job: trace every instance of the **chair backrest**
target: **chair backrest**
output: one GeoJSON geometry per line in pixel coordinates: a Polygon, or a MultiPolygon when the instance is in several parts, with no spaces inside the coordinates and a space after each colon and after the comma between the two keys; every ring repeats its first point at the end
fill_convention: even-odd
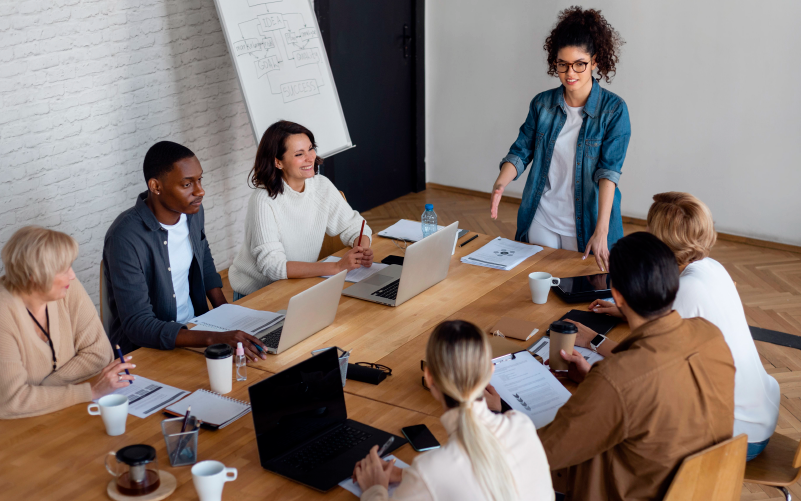
{"type": "Polygon", "coordinates": [[[685,458],[672,482],[664,499],[666,501],[736,501],[740,498],[746,463],[747,435],[742,434],[685,458]]]}
{"type": "MultiPolygon", "coordinates": [[[[320,253],[318,257],[318,260],[325,258],[346,247],[338,236],[333,237],[326,234],[324,237],[323,242],[320,253]]],[[[341,191],[339,192],[345,201],[346,199],[345,194],[341,191]]]]}
{"type": "Polygon", "coordinates": [[[104,278],[104,264],[102,259],[100,263],[99,286],[100,308],[100,316],[101,322],[106,333],[108,335],[110,331],[110,315],[108,315],[109,305],[108,295],[105,287],[104,278]]]}

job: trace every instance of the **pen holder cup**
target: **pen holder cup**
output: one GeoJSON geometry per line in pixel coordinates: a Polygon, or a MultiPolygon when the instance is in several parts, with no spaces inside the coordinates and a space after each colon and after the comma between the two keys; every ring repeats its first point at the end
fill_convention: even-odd
{"type": "MultiPolygon", "coordinates": [[[[337,350],[341,374],[342,382],[342,386],[345,388],[348,365],[349,356],[350,352],[342,349],[338,347],[333,347],[337,350]]],[[[326,348],[319,349],[311,352],[312,356],[332,348],[328,347],[326,348]]]]}
{"type": "Polygon", "coordinates": [[[198,444],[199,422],[195,416],[190,416],[186,426],[187,431],[181,433],[184,417],[179,417],[163,420],[161,425],[167,451],[171,466],[175,467],[179,466],[192,465],[197,462],[197,450],[198,444]]]}

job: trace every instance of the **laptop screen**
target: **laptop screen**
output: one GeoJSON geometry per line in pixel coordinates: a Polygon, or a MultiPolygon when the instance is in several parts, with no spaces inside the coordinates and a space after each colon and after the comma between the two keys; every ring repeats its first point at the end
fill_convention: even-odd
{"type": "Polygon", "coordinates": [[[249,392],[261,463],[275,459],[309,439],[347,420],[347,413],[338,358],[336,349],[330,349],[249,387],[249,392]]]}

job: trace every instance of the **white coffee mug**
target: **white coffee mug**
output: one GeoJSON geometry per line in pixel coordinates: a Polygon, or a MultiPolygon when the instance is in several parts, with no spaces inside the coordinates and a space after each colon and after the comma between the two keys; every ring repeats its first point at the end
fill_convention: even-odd
{"type": "Polygon", "coordinates": [[[551,274],[544,272],[536,272],[529,274],[529,285],[532,297],[532,301],[536,304],[544,304],[546,303],[551,286],[555,286],[560,284],[560,279],[552,276],[551,274]]]}
{"type": "Polygon", "coordinates": [[[125,433],[129,402],[126,395],[112,394],[100,398],[97,403],[92,403],[88,405],[88,413],[91,415],[100,415],[105,426],[107,434],[111,436],[118,436],[125,433]]]}
{"type": "Polygon", "coordinates": [[[199,497],[200,501],[221,501],[224,483],[236,480],[238,473],[236,468],[226,468],[225,465],[217,461],[207,460],[195,464],[191,469],[194,487],[199,497]]]}

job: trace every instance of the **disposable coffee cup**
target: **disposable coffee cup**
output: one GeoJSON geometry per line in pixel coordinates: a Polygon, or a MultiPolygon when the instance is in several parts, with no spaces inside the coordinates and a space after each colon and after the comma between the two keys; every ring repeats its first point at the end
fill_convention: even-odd
{"type": "Polygon", "coordinates": [[[568,354],[572,354],[578,329],[573,323],[562,321],[553,322],[548,330],[550,338],[549,355],[550,360],[549,364],[551,369],[555,371],[567,371],[569,363],[561,357],[560,351],[563,350],[568,354]]]}
{"type": "Polygon", "coordinates": [[[194,486],[200,501],[221,501],[224,484],[237,479],[238,473],[237,468],[226,468],[224,464],[217,461],[206,460],[198,463],[193,466],[191,470],[194,486]]]}
{"type": "Polygon", "coordinates": [[[118,436],[125,433],[129,403],[127,396],[116,394],[112,394],[100,398],[97,403],[93,403],[89,404],[87,409],[89,414],[94,416],[100,415],[105,426],[108,436],[118,436]]]}
{"type": "Polygon", "coordinates": [[[528,278],[532,299],[535,304],[545,304],[547,301],[548,295],[552,286],[556,286],[560,284],[560,279],[552,276],[552,275],[546,272],[536,272],[529,274],[528,278]]]}
{"type": "Polygon", "coordinates": [[[233,355],[234,351],[232,347],[226,344],[216,344],[208,347],[205,351],[205,355],[211,390],[219,394],[226,394],[232,391],[233,369],[233,355]]]}

